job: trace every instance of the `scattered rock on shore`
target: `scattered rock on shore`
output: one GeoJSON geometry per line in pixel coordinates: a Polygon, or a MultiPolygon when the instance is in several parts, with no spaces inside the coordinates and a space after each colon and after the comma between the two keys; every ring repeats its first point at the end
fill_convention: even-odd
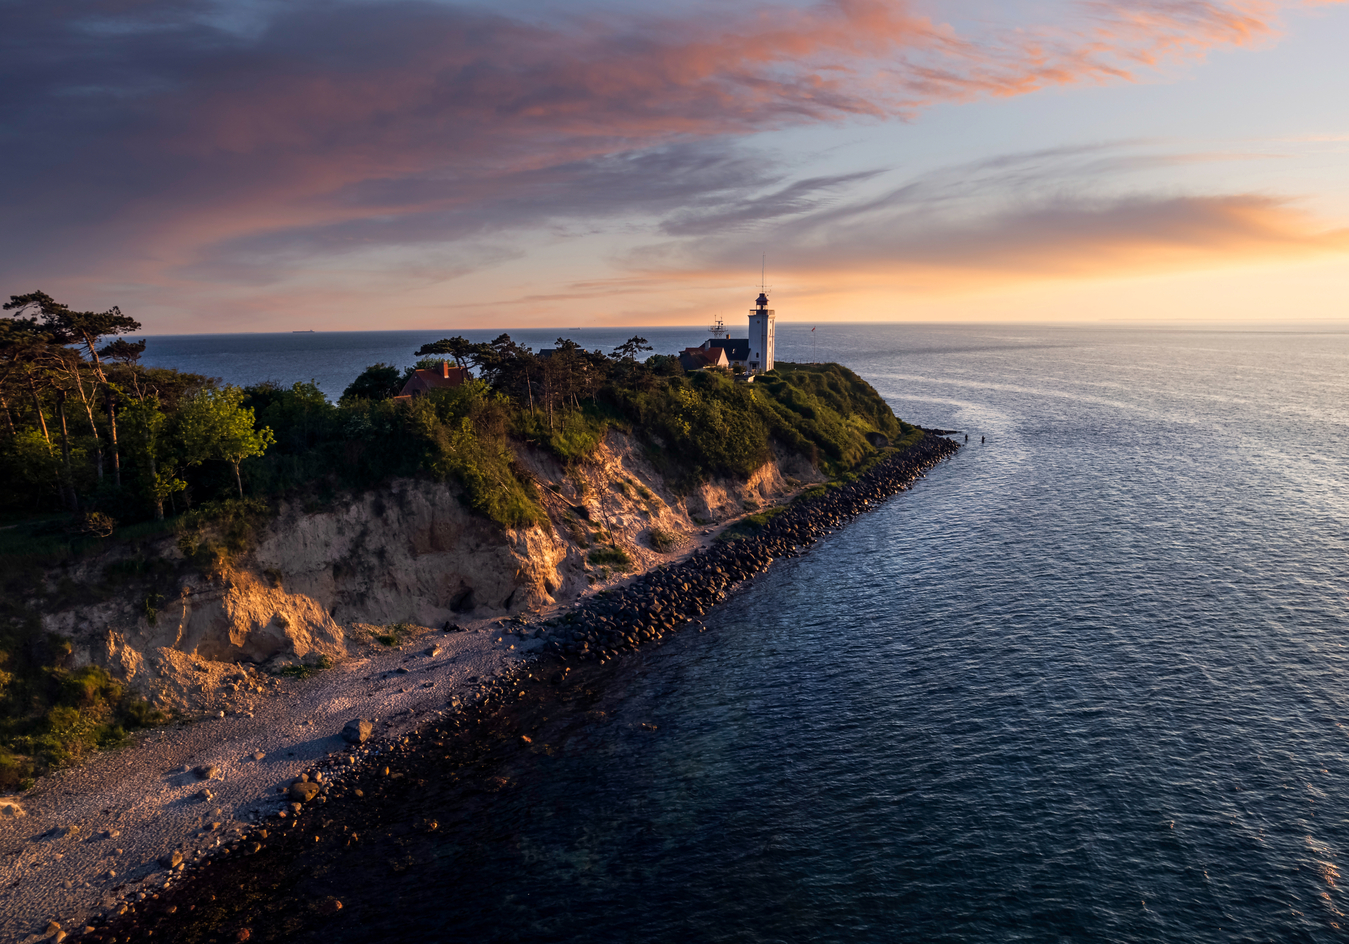
{"type": "Polygon", "coordinates": [[[298,781],[291,785],[288,794],[292,801],[304,803],[312,800],[319,794],[321,787],[316,783],[305,781],[298,781]]]}
{"type": "Polygon", "coordinates": [[[372,736],[373,728],[371,722],[361,719],[353,719],[346,724],[342,732],[342,739],[348,743],[355,744],[363,743],[372,736]]]}

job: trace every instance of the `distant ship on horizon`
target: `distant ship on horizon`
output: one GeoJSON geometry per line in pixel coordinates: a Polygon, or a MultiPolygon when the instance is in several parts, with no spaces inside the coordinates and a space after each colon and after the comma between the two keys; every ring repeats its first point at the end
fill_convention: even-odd
{"type": "Polygon", "coordinates": [[[293,330],[292,333],[315,333],[315,329],[302,329],[300,330],[293,330]]]}

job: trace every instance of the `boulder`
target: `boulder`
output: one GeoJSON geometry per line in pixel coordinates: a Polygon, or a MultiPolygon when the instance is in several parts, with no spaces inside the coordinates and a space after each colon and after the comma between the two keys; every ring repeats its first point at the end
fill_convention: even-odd
{"type": "Polygon", "coordinates": [[[288,795],[292,801],[303,803],[313,800],[320,793],[320,786],[314,782],[302,781],[291,785],[288,795]]]}
{"type": "Polygon", "coordinates": [[[181,852],[177,850],[173,850],[160,856],[158,860],[159,864],[164,868],[169,869],[175,868],[183,862],[183,856],[181,852]]]}
{"type": "Polygon", "coordinates": [[[353,719],[346,724],[342,732],[342,739],[348,743],[355,744],[363,743],[372,736],[373,728],[371,722],[361,719],[353,719]]]}
{"type": "Polygon", "coordinates": [[[200,780],[208,780],[213,779],[219,774],[219,768],[214,765],[203,765],[193,768],[193,772],[200,780]]]}

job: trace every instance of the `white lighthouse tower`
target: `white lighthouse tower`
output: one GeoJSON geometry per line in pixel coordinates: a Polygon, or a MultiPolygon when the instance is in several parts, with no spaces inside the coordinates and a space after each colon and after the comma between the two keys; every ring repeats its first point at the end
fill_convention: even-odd
{"type": "Polygon", "coordinates": [[[749,348],[746,366],[750,374],[774,370],[775,342],[775,312],[767,308],[768,302],[766,289],[763,289],[756,300],[756,308],[750,310],[749,321],[749,348]]]}

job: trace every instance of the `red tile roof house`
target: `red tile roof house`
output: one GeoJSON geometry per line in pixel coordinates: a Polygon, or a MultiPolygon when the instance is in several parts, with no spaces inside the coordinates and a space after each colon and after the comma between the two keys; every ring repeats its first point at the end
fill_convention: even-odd
{"type": "Polygon", "coordinates": [[[720,347],[691,347],[684,350],[679,356],[681,364],[687,372],[710,367],[729,368],[729,362],[724,349],[720,347]]]}
{"type": "Polygon", "coordinates": [[[440,389],[446,389],[461,386],[469,377],[467,369],[449,365],[448,361],[442,361],[439,368],[415,370],[405,384],[400,394],[396,399],[415,397],[440,389]]]}

